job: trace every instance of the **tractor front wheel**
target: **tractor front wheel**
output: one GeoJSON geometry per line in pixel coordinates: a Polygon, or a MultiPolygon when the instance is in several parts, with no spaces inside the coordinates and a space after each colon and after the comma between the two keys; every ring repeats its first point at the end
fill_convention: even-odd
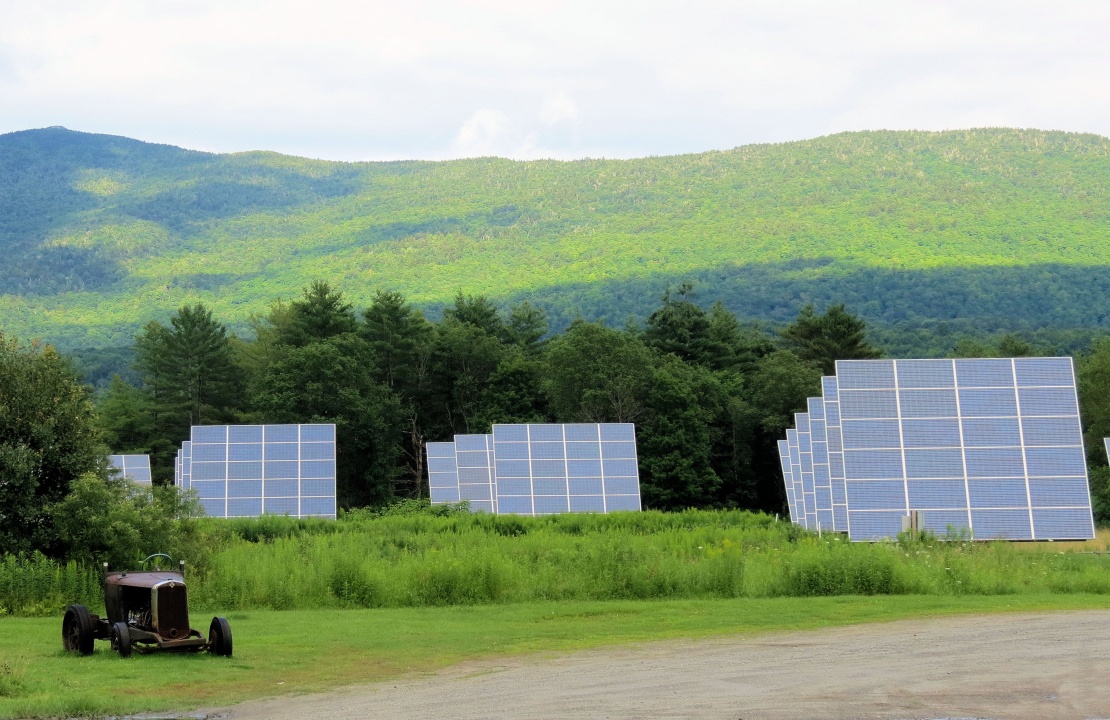
{"type": "Polygon", "coordinates": [[[112,649],[119,653],[121,658],[126,658],[130,656],[132,651],[132,647],[129,629],[128,625],[123,622],[117,622],[112,626],[111,635],[111,643],[112,649]]]}
{"type": "Polygon", "coordinates": [[[63,620],[62,635],[64,650],[78,652],[82,655],[91,655],[94,648],[94,622],[91,615],[85,606],[80,604],[73,604],[66,609],[63,620]]]}
{"type": "Polygon", "coordinates": [[[232,656],[232,635],[229,623],[224,617],[214,617],[209,629],[207,651],[216,655],[229,657],[232,656]]]}

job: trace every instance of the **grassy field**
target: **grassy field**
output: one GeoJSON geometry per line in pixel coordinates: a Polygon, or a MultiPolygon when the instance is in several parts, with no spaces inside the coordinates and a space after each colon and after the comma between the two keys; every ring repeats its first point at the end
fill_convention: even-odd
{"type": "MultiPolygon", "coordinates": [[[[1021,595],[1089,593],[1110,595],[1110,554],[1104,554],[1110,536],[1105,532],[1089,543],[985,543],[935,540],[851,544],[839,536],[818,537],[771,516],[739,511],[691,511],[670,513],[650,512],[601,515],[567,515],[536,518],[459,513],[447,515],[418,514],[382,517],[354,514],[335,522],[271,517],[233,522],[204,521],[195,553],[187,555],[192,606],[209,612],[419,607],[564,601],[655,600],[805,597],[856,595],[1021,595]]],[[[45,558],[14,558],[0,558],[0,614],[55,616],[71,601],[99,607],[100,592],[95,569],[55,563],[45,558]]]]}
{"type": "MultiPolygon", "coordinates": [[[[236,645],[233,659],[205,655],[116,657],[102,641],[91,658],[63,653],[60,640],[60,618],[0,618],[0,718],[84,716],[216,707],[254,698],[315,691],[431,672],[456,663],[485,658],[567,652],[586,648],[659,640],[773,632],[949,614],[1026,611],[1060,611],[1108,607],[1105,595],[947,596],[907,596],[591,602],[538,602],[477,606],[361,610],[257,611],[229,613],[236,645]]],[[[195,613],[192,624],[207,626],[207,617],[195,613]]]]}

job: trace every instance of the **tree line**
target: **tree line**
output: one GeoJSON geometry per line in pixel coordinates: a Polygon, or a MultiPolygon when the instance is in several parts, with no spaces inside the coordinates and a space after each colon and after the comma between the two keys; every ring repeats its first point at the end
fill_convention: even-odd
{"type": "Polygon", "coordinates": [[[326,422],[337,425],[337,493],[341,507],[376,505],[398,497],[427,497],[424,444],[451,439],[454,434],[489,432],[493,422],[632,422],[637,430],[644,504],[650,508],[741,507],[780,512],[784,502],[776,444],[807,396],[818,394],[821,373],[831,373],[836,358],[878,357],[878,350],[867,341],[864,323],[837,304],[820,314],[810,305],[778,335],[740,322],[719,303],[703,310],[690,284],[669,289],[644,324],[617,329],[577,319],[562,333],[550,334],[546,314],[526,301],[501,311],[487,297],[459,294],[437,322],[430,320],[397,292],[381,291],[360,311],[326,282],[315,282],[295,301],[274,303],[266,316],[253,319],[253,340],[236,337],[203,305],[184,306],[165,323],[151,322],[137,335],[135,351],[140,387],[115,378],[98,401],[98,418],[106,440],[116,452],[150,452],[158,480],[169,483],[175,452],[194,424],[326,422]]]}
{"type": "MultiPolygon", "coordinates": [[[[837,360],[879,357],[862,320],[837,304],[820,312],[809,304],[780,332],[740,322],[719,303],[703,309],[690,283],[668,289],[644,323],[617,328],[577,319],[563,332],[549,333],[546,315],[527,301],[500,311],[488,298],[459,294],[440,319],[430,320],[397,292],[377,291],[368,307],[358,310],[328,283],[316,281],[295,300],[274,302],[265,316],[254,318],[252,338],[237,337],[204,305],[183,306],[165,323],[152,321],[138,333],[135,346],[137,386],[116,377],[97,395],[78,379],[71,363],[46,344],[22,346],[0,334],[0,553],[52,549],[109,542],[86,537],[91,526],[62,522],[88,497],[103,506],[104,528],[122,497],[134,507],[119,517],[141,517],[143,503],[161,503],[170,517],[189,514],[177,495],[140,501],[120,489],[106,489],[86,478],[107,478],[106,453],[151,453],[157,486],[172,485],[173,457],[192,424],[334,422],[338,441],[337,490],[341,508],[384,505],[400,498],[427,498],[424,446],[460,433],[488,433],[493,422],[635,422],[644,506],[657,509],[736,507],[782,514],[786,508],[776,443],[837,360]]],[[[1097,519],[1110,520],[1110,473],[1100,439],[1110,432],[1110,340],[1102,340],[1079,360],[1080,395],[1097,519]]],[[[962,340],[953,349],[956,356],[1009,356],[1051,354],[1013,335],[994,342],[962,340]]]]}

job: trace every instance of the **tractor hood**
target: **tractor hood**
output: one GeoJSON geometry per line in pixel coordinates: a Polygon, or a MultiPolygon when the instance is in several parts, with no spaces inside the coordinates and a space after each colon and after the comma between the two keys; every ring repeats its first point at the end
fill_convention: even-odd
{"type": "Polygon", "coordinates": [[[151,588],[164,582],[170,581],[184,585],[184,579],[181,573],[174,571],[139,571],[135,572],[111,572],[106,575],[106,585],[113,585],[146,588],[151,588]]]}

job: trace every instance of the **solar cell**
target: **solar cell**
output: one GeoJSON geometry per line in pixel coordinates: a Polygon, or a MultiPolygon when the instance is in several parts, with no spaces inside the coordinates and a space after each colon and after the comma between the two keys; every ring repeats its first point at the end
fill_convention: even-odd
{"type": "MultiPolygon", "coordinates": [[[[835,388],[839,414],[849,536],[856,541],[895,536],[900,530],[903,516],[920,510],[926,527],[942,536],[950,529],[971,532],[976,539],[1080,539],[1094,536],[1072,360],[1068,357],[996,359],[838,361],[835,382],[822,383],[826,392],[835,388]]],[[[837,472],[830,453],[830,474],[837,472]]],[[[833,426],[826,422],[826,436],[833,426]]]]}
{"type": "Polygon", "coordinates": [[[193,426],[190,440],[182,445],[181,464],[182,486],[195,488],[207,515],[217,517],[253,517],[264,513],[287,514],[297,517],[315,516],[331,518],[336,517],[336,465],[335,426],[330,424],[287,425],[193,426]]]}
{"type": "Polygon", "coordinates": [[[151,485],[152,479],[149,455],[142,454],[109,455],[109,464],[118,471],[120,475],[140,484],[151,485]]]}

